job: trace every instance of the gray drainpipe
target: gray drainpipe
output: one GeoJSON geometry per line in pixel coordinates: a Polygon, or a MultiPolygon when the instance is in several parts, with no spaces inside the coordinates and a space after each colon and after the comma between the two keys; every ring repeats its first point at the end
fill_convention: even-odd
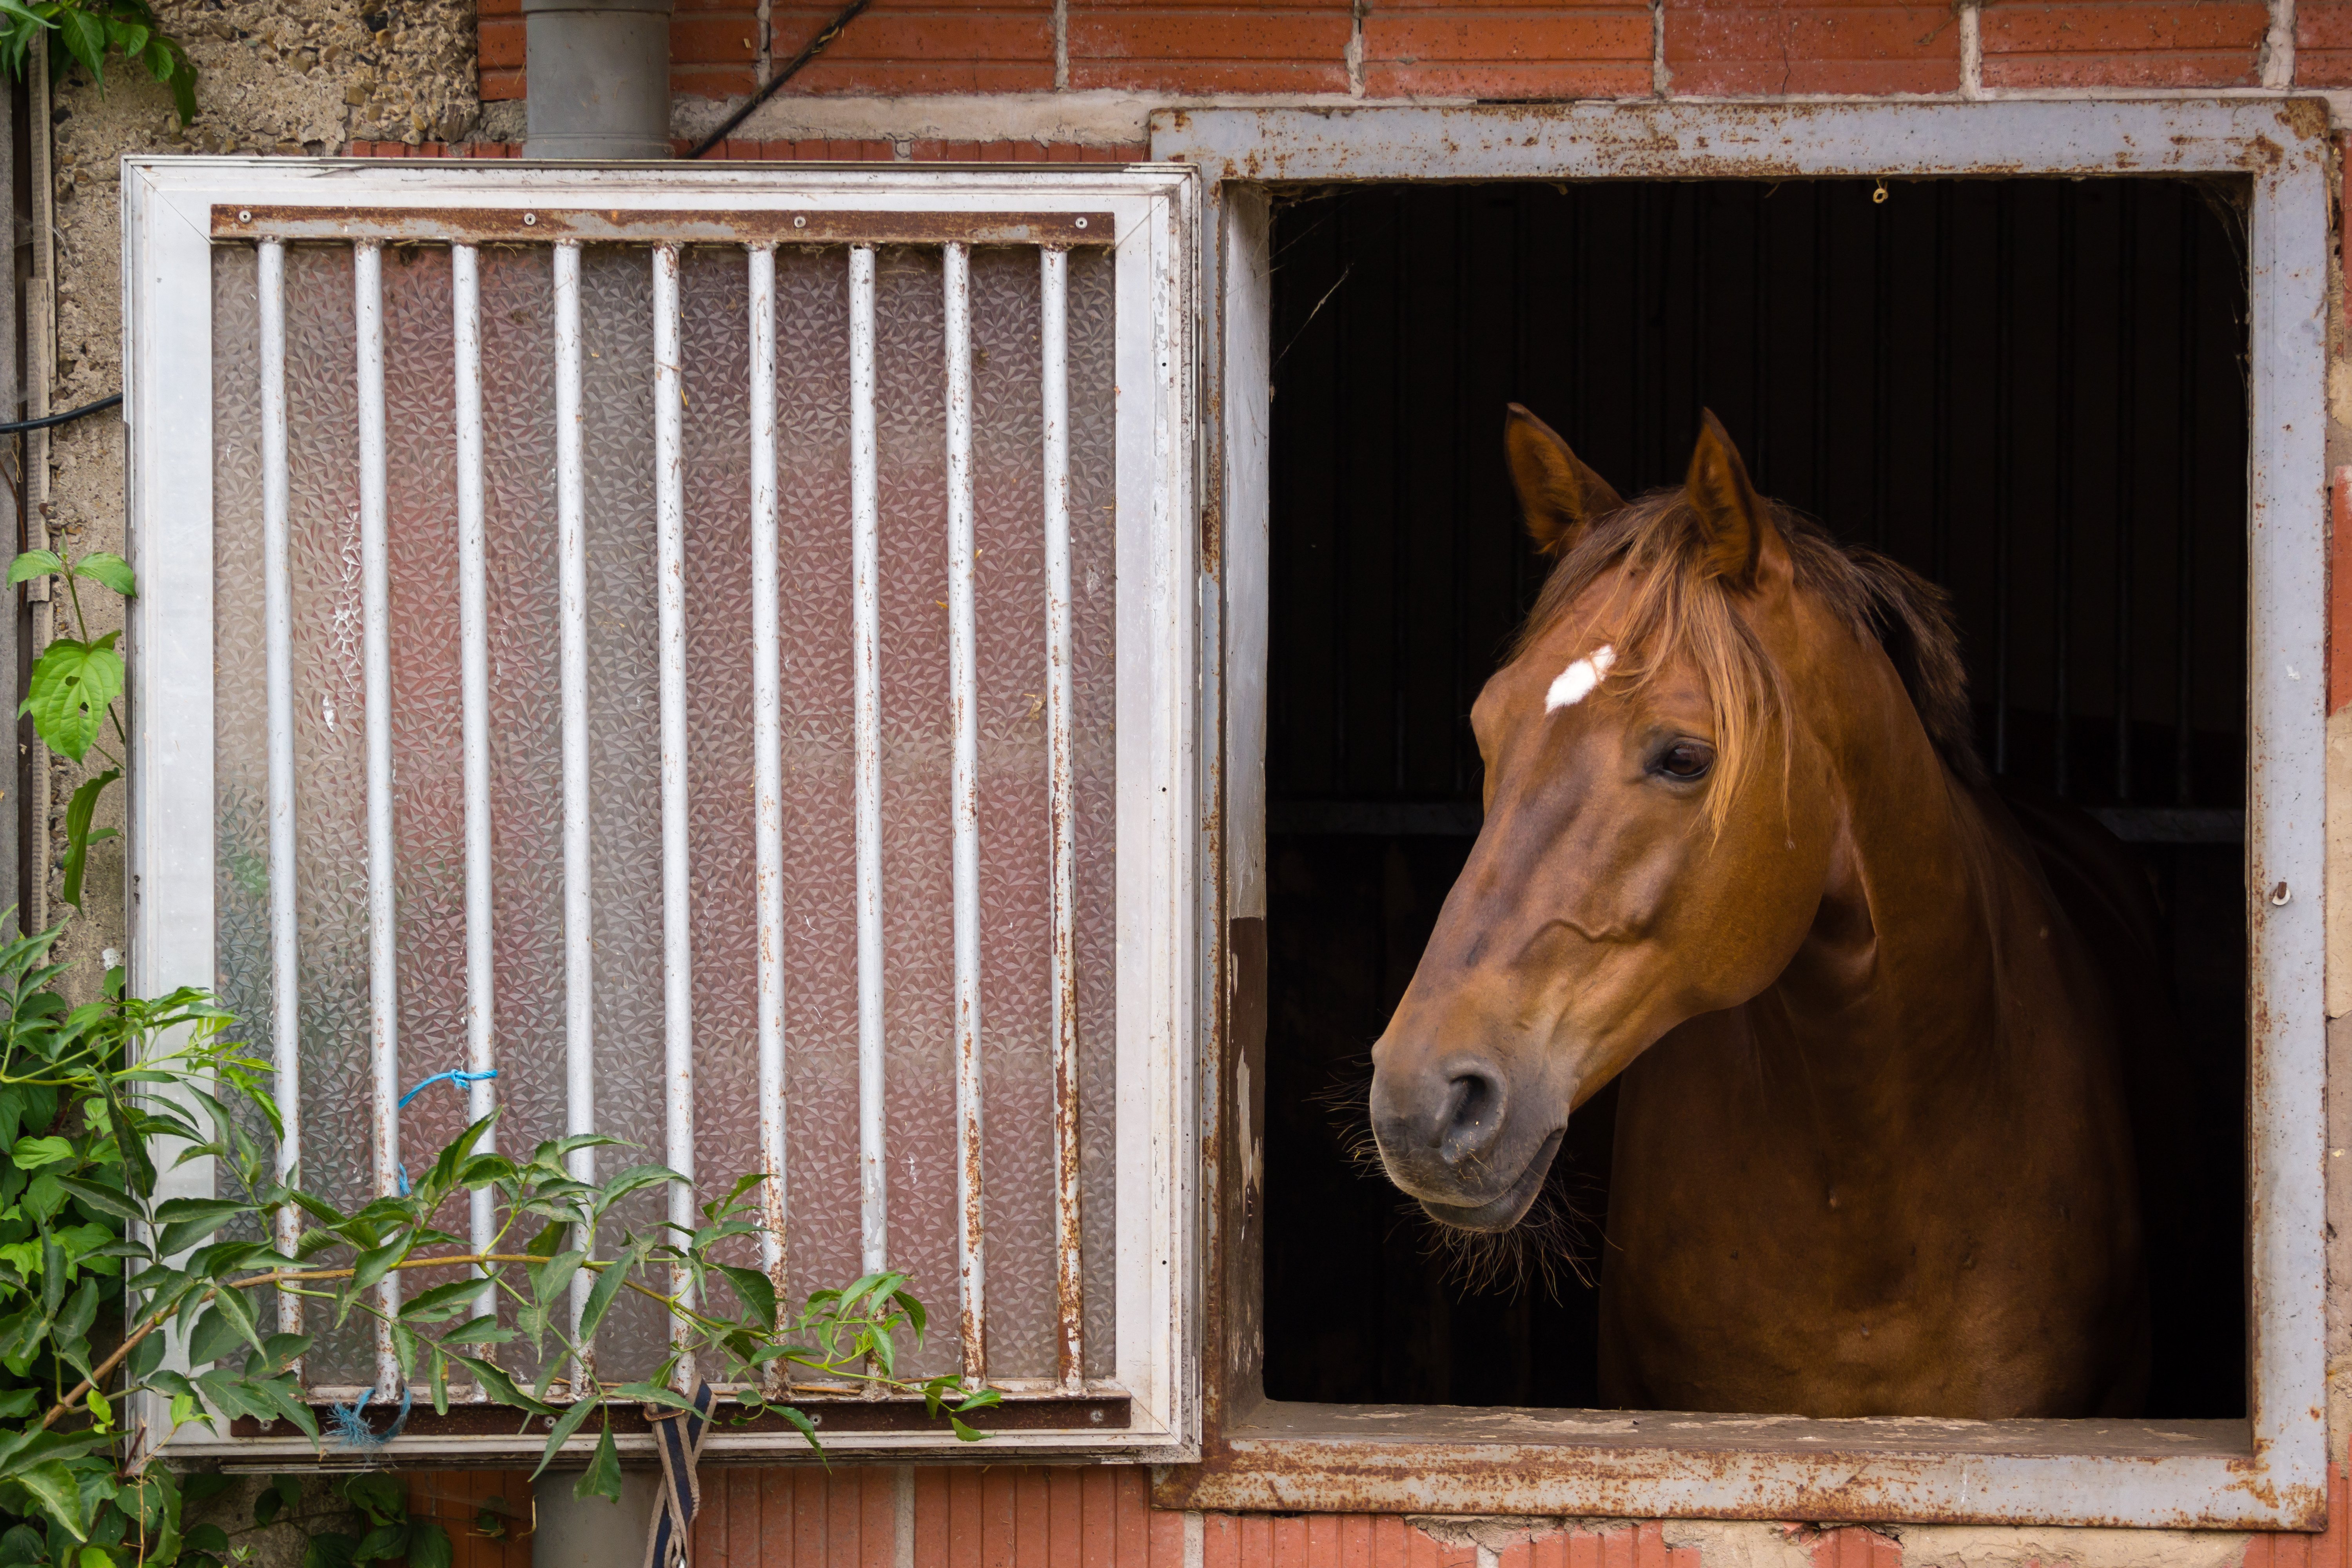
{"type": "Polygon", "coordinates": [[[522,0],[526,22],[527,157],[607,161],[667,159],[671,157],[668,40],[672,0],[522,0]]]}

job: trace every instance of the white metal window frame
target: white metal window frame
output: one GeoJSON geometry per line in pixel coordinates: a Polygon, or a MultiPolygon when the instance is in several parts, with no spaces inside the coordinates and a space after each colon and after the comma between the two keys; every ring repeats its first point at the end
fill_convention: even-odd
{"type": "MultiPolygon", "coordinates": [[[[2249,947],[2249,1420],[2236,1423],[1812,1421],[1790,1417],[1295,1405],[1258,1397],[1255,1345],[1229,1346],[1204,1462],[1162,1482],[1159,1501],[1203,1508],[2319,1529],[2326,1519],[2324,966],[2326,308],[2331,261],[2329,117],[2323,101],[2271,96],[2189,100],[1704,102],[1160,110],[1152,120],[1153,157],[1198,165],[1208,184],[1224,566],[1224,802],[1227,911],[1237,923],[1264,918],[1270,353],[1270,198],[1282,189],[1366,182],[2195,175],[2242,176],[2250,191],[2249,745],[2246,877],[2249,947]]],[[[1255,1215],[1262,1168],[1244,1057],[1206,1111],[1235,1153],[1223,1216],[1255,1215]]],[[[1219,1247],[1253,1248],[1248,1218],[1227,1218],[1219,1247]]],[[[1226,1300],[1229,1334],[1263,1308],[1226,1300]]],[[[1226,1256],[1220,1272],[1255,1282],[1253,1259],[1226,1256]]]]}
{"type": "MultiPolygon", "coordinates": [[[[145,593],[131,605],[128,627],[132,752],[129,816],[130,983],[142,994],[215,983],[211,257],[220,208],[311,209],[331,239],[341,215],[418,209],[404,237],[431,240],[436,224],[525,214],[691,221],[687,243],[732,242],[746,221],[773,238],[782,214],[1112,214],[1115,232],[1116,407],[1116,1237],[1114,1377],[1085,1390],[1127,1397],[1127,1428],[1003,1429],[975,1449],[926,1430],[829,1434],[833,1451],[1076,1452],[1166,1462],[1197,1456],[1195,1063],[1205,833],[1197,765],[1203,679],[1197,643],[1202,590],[1196,496],[1198,201],[1191,170],[1140,167],[1004,171],[674,165],[661,168],[277,159],[125,157],[121,171],[130,554],[145,593]]],[[[169,1438],[174,1454],[279,1464],[310,1455],[309,1441],[287,1431],[240,1439],[189,1426],[169,1438]]],[[[520,1434],[397,1438],[392,1456],[488,1462],[537,1452],[544,1436],[520,1434]]],[[[809,1450],[791,1434],[732,1432],[712,1428],[712,1451],[790,1458],[809,1450]]],[[[213,1163],[196,1160],[168,1173],[163,1195],[208,1195],[213,1163]]],[[[164,1431],[163,1402],[148,1398],[139,1415],[152,1434],[164,1431]]],[[[650,1437],[622,1436],[623,1452],[651,1452],[650,1437]]]]}

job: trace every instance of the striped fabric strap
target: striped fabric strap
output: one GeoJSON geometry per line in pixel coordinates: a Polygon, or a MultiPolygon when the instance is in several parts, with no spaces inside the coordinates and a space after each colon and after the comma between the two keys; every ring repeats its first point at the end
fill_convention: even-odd
{"type": "Polygon", "coordinates": [[[681,1568],[688,1561],[689,1531],[699,1500],[697,1463],[714,1396],[707,1382],[698,1385],[691,1413],[671,1408],[646,1411],[662,1466],[662,1483],[649,1536],[645,1568],[681,1568]]]}

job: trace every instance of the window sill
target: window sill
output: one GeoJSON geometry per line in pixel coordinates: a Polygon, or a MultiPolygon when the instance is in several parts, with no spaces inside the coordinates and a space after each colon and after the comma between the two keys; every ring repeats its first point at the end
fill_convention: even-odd
{"type": "Polygon", "coordinates": [[[1793,1416],[1426,1406],[1337,1405],[1265,1401],[1242,1416],[1208,1450],[1202,1464],[1168,1470],[1154,1497],[1159,1506],[1222,1510],[1685,1517],[2297,1530],[2325,1527],[2324,1489],[2278,1485],[2244,1421],[1969,1421],[1893,1418],[1817,1420],[1793,1416]]]}

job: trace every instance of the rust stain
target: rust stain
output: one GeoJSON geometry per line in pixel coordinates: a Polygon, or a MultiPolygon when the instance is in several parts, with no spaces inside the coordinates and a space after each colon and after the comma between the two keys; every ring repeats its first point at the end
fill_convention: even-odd
{"type": "Polygon", "coordinates": [[[220,204],[212,207],[211,232],[214,239],[360,239],[485,243],[581,241],[614,243],[971,244],[1109,246],[1115,239],[1115,219],[1110,213],[811,211],[607,210],[427,206],[407,207],[220,204]]]}

